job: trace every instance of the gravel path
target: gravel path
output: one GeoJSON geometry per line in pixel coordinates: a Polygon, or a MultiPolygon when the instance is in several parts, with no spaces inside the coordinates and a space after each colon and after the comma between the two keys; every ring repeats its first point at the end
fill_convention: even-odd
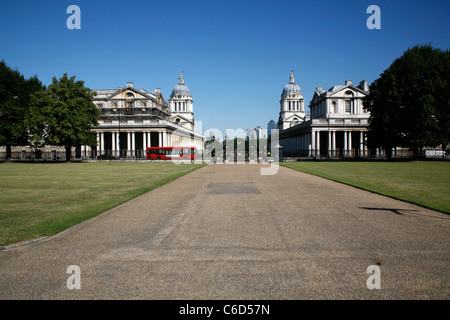
{"type": "Polygon", "coordinates": [[[54,236],[32,243],[0,251],[0,299],[449,299],[449,254],[450,216],[317,177],[281,167],[276,175],[260,176],[260,165],[223,164],[204,167],[54,236]],[[70,290],[67,286],[67,268],[72,265],[79,266],[81,288],[70,290]],[[365,273],[370,265],[378,266],[381,289],[369,290],[366,282],[372,274],[365,273]]]}

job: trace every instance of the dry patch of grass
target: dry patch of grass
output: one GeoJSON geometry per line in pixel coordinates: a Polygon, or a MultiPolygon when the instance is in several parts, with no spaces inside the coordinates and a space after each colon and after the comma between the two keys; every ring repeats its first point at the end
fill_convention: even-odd
{"type": "Polygon", "coordinates": [[[392,197],[398,199],[403,200],[450,214],[450,162],[438,161],[388,162],[364,162],[338,161],[332,162],[300,161],[298,162],[284,162],[282,165],[293,169],[312,174],[392,197]]]}
{"type": "Polygon", "coordinates": [[[0,166],[0,245],[8,244],[54,234],[107,210],[203,166],[195,164],[149,163],[109,162],[105,163],[74,163],[40,164],[4,163],[0,166]]]}

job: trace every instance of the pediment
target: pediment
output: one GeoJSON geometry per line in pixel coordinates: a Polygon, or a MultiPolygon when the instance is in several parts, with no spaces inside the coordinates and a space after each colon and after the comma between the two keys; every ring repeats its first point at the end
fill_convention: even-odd
{"type": "Polygon", "coordinates": [[[144,93],[132,87],[127,87],[125,88],[119,89],[119,90],[111,95],[111,96],[107,98],[113,100],[136,99],[151,99],[156,101],[158,99],[150,93],[144,93]]]}
{"type": "Polygon", "coordinates": [[[176,122],[178,118],[180,121],[181,122],[185,122],[192,123],[192,121],[182,116],[177,114],[178,115],[175,115],[170,118],[172,120],[170,121],[176,122]]]}
{"type": "Polygon", "coordinates": [[[294,120],[294,118],[297,118],[298,122],[303,122],[304,118],[305,117],[299,114],[295,114],[293,115],[292,115],[284,119],[285,122],[289,122],[294,120]]]}
{"type": "Polygon", "coordinates": [[[351,91],[355,96],[359,93],[363,94],[364,96],[367,95],[367,92],[366,92],[360,88],[353,85],[347,85],[339,88],[338,89],[331,92],[329,92],[328,97],[341,96],[347,91],[351,91]]]}

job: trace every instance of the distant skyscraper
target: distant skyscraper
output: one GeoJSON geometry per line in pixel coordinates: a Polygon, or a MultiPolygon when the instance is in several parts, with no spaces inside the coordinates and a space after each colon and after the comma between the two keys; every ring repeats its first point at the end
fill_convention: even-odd
{"type": "Polygon", "coordinates": [[[277,123],[273,120],[269,121],[269,122],[267,126],[267,135],[270,136],[271,134],[271,130],[279,129],[278,128],[277,123]]]}

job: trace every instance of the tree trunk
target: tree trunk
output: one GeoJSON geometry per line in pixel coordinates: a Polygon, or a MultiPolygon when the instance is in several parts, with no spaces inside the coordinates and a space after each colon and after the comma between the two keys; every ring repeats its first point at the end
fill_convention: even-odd
{"type": "Polygon", "coordinates": [[[65,147],[66,151],[66,161],[69,162],[71,161],[71,150],[72,146],[67,146],[65,147]]]}
{"type": "Polygon", "coordinates": [[[6,156],[5,160],[10,160],[12,155],[12,151],[11,146],[12,145],[6,144],[6,156]]]}
{"type": "Polygon", "coordinates": [[[419,158],[419,150],[418,146],[414,146],[413,149],[413,158],[414,160],[418,160],[419,158]]]}
{"type": "Polygon", "coordinates": [[[389,161],[392,160],[392,147],[391,145],[387,145],[389,146],[385,147],[385,153],[387,156],[389,161]]]}

